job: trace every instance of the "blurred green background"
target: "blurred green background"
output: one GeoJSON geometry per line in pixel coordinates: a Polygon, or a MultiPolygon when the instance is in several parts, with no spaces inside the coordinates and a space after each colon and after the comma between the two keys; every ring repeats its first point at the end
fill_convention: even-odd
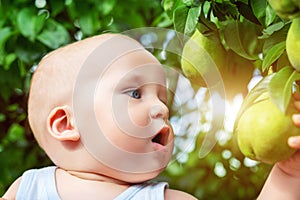
{"type": "MultiPolygon", "coordinates": [[[[265,75],[261,68],[263,61],[259,53],[265,54],[272,45],[284,40],[289,23],[278,18],[265,0],[148,0],[84,0],[38,0],[34,1],[24,0],[0,0],[0,158],[0,196],[5,192],[11,183],[27,169],[51,165],[51,162],[35,142],[26,118],[27,98],[31,75],[39,61],[47,52],[74,41],[105,32],[119,32],[142,27],[157,27],[173,29],[189,36],[199,27],[220,32],[220,37],[226,39],[226,33],[231,33],[235,37],[238,33],[241,37],[250,30],[255,30],[250,41],[255,43],[245,43],[233,44],[227,43],[227,48],[235,51],[239,50],[240,56],[246,57],[253,62],[256,74],[265,75]],[[236,22],[245,26],[241,28],[233,28],[226,32],[221,30],[236,22]],[[248,47],[252,47],[251,53],[248,47]]],[[[246,158],[239,152],[232,135],[232,129],[236,113],[244,96],[239,95],[229,101],[224,127],[218,131],[217,143],[209,154],[204,157],[199,157],[199,151],[206,133],[211,129],[210,108],[210,99],[208,91],[204,88],[194,90],[193,83],[187,88],[180,88],[176,91],[188,98],[177,105],[173,104],[171,120],[175,127],[180,126],[177,134],[173,161],[157,179],[169,181],[170,187],[185,191],[201,199],[256,199],[272,166],[252,161],[246,158]],[[195,104],[197,98],[196,106],[189,106],[195,104]]],[[[180,72],[180,58],[170,53],[162,57],[158,56],[162,63],[173,67],[180,72]]],[[[175,84],[180,85],[179,79],[172,79],[175,84]]]]}

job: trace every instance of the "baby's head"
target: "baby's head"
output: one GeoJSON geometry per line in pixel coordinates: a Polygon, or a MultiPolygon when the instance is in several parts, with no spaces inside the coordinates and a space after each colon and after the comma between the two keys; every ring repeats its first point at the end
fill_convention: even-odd
{"type": "Polygon", "coordinates": [[[66,170],[88,172],[95,174],[103,174],[107,176],[129,182],[141,182],[155,177],[165,168],[171,157],[173,145],[173,133],[168,120],[168,109],[165,104],[167,97],[164,70],[156,58],[147,51],[136,41],[126,36],[115,34],[105,34],[80,41],[54,51],[43,58],[33,76],[29,95],[28,114],[29,121],[35,137],[40,145],[56,165],[66,170]]]}

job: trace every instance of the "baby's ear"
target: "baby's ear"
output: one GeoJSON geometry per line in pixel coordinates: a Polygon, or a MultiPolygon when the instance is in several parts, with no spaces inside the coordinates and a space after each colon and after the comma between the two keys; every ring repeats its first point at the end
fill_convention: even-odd
{"type": "Polygon", "coordinates": [[[50,113],[47,120],[47,127],[50,134],[56,139],[62,141],[77,141],[81,138],[79,133],[74,126],[73,121],[71,110],[68,106],[62,106],[60,107],[55,107],[50,113]]]}

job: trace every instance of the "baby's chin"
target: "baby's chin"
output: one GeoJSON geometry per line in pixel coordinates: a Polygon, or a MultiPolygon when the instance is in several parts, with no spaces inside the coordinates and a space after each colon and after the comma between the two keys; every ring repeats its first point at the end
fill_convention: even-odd
{"type": "Polygon", "coordinates": [[[114,178],[118,179],[125,182],[133,184],[136,183],[144,182],[150,180],[151,180],[157,177],[164,169],[165,168],[146,173],[130,173],[118,172],[118,173],[114,178]]]}
{"type": "Polygon", "coordinates": [[[150,171],[140,172],[136,172],[132,171],[128,172],[111,168],[107,166],[104,167],[107,169],[100,168],[98,172],[98,173],[102,173],[104,175],[123,182],[129,184],[141,183],[142,182],[148,181],[157,177],[166,167],[164,167],[150,171]]]}

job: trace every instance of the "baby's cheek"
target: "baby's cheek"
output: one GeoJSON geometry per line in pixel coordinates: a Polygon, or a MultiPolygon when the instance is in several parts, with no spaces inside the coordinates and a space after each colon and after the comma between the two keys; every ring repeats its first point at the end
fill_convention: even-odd
{"type": "MultiPolygon", "coordinates": [[[[150,116],[148,108],[147,110],[147,105],[140,103],[137,104],[136,100],[130,100],[128,103],[128,112],[129,122],[134,126],[140,127],[140,128],[148,126],[150,122],[150,116]]],[[[124,116],[124,113],[123,114],[124,116]]]]}
{"type": "Polygon", "coordinates": [[[149,113],[145,110],[141,108],[136,107],[135,109],[129,109],[129,114],[130,122],[131,122],[133,126],[143,127],[147,127],[145,126],[149,125],[150,121],[149,113]]]}

